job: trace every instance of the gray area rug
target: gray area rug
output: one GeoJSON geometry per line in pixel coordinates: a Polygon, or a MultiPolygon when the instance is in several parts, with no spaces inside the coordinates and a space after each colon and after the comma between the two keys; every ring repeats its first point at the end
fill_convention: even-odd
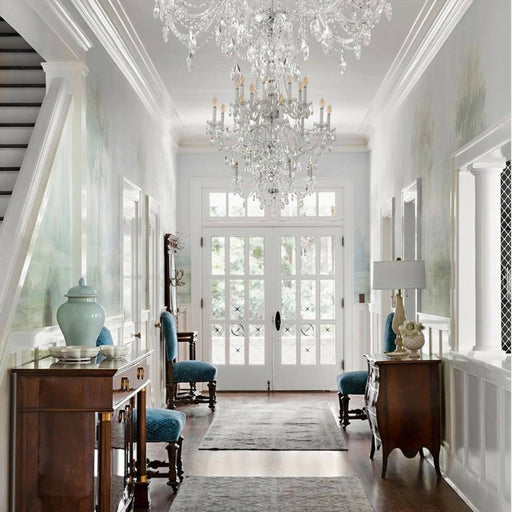
{"type": "Polygon", "coordinates": [[[206,450],[348,450],[347,446],[340,429],[327,403],[299,403],[253,403],[221,406],[216,410],[214,419],[204,437],[199,449],[206,450]]]}
{"type": "Polygon", "coordinates": [[[192,476],[185,478],[171,507],[169,512],[318,512],[373,512],[358,477],[309,478],[303,477],[203,477],[192,476]]]}

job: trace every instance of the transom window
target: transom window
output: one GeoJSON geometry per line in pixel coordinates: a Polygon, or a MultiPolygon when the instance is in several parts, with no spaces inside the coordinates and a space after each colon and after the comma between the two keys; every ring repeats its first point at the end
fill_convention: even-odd
{"type": "MultiPolygon", "coordinates": [[[[256,198],[250,198],[246,200],[236,193],[223,191],[207,191],[205,214],[206,220],[238,220],[250,218],[256,219],[270,217],[270,212],[266,212],[260,203],[256,198]]],[[[297,218],[322,219],[331,218],[339,218],[340,205],[337,204],[340,200],[336,191],[324,191],[318,190],[298,202],[294,196],[290,201],[279,213],[271,216],[284,219],[297,218]]]]}

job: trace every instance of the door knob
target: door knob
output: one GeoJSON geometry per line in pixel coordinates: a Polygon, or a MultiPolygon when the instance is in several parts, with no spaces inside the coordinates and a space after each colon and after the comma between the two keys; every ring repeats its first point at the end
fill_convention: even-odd
{"type": "Polygon", "coordinates": [[[156,324],[155,322],[155,328],[161,328],[161,322],[157,322],[156,324]]]}
{"type": "Polygon", "coordinates": [[[281,326],[281,318],[280,313],[278,310],[275,315],[275,326],[277,331],[279,331],[281,326]]]}
{"type": "Polygon", "coordinates": [[[139,332],[131,335],[135,336],[134,337],[141,339],[141,333],[139,332]]]}

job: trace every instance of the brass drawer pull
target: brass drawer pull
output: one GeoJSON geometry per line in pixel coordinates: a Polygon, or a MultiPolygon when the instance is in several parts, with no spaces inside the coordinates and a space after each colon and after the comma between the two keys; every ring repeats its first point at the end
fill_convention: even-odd
{"type": "Polygon", "coordinates": [[[127,377],[122,377],[121,380],[121,391],[128,391],[130,388],[129,378],[127,377]]]}
{"type": "Polygon", "coordinates": [[[137,379],[139,379],[143,380],[144,378],[144,367],[138,367],[137,370],[137,379]]]}

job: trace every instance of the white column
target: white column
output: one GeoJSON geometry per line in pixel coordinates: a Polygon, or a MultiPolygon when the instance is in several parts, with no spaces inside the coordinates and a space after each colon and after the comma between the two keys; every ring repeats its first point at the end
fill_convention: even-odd
{"type": "Polygon", "coordinates": [[[475,313],[476,337],[474,351],[497,351],[501,343],[501,298],[500,277],[501,273],[500,248],[500,174],[505,165],[479,163],[472,166],[471,172],[475,177],[475,265],[476,309],[475,313]]]}

